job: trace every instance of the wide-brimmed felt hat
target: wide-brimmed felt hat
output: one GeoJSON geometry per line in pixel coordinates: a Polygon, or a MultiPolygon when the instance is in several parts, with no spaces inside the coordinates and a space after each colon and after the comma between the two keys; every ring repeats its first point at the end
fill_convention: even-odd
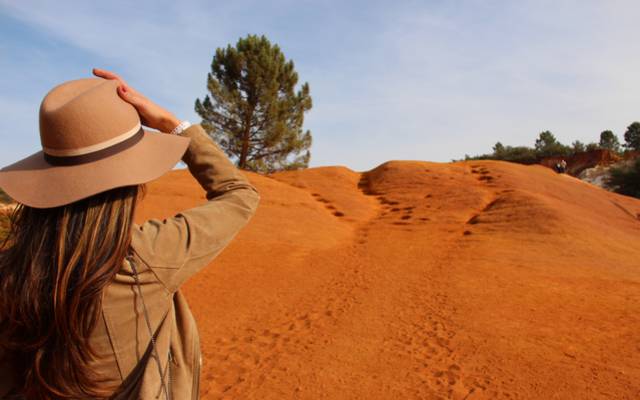
{"type": "Polygon", "coordinates": [[[43,99],[40,109],[40,135],[42,150],[35,153],[0,170],[0,187],[16,201],[35,208],[48,208],[68,204],[116,187],[140,184],[156,179],[173,168],[182,157],[188,146],[190,139],[186,137],[152,132],[142,128],[140,118],[135,108],[117,95],[117,81],[98,78],[88,78],[65,82],[53,88],[43,99]]]}

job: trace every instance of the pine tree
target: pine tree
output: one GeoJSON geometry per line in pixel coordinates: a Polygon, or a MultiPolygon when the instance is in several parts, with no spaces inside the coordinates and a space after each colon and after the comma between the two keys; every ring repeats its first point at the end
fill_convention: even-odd
{"type": "Polygon", "coordinates": [[[640,151],[640,122],[634,122],[630,125],[629,125],[624,135],[625,142],[625,146],[627,149],[640,151]]]}
{"type": "Polygon", "coordinates": [[[312,139],[310,130],[303,131],[304,113],[313,107],[308,83],[302,84],[300,90],[294,91],[298,80],[293,61],[286,60],[278,45],[272,45],[265,36],[249,35],[239,39],[235,47],[228,45],[226,49],[218,48],[213,58],[207,84],[209,94],[195,102],[195,110],[202,118],[202,125],[229,157],[238,156],[237,167],[253,171],[270,173],[278,170],[303,168],[308,167],[312,139]],[[288,160],[289,155],[302,153],[292,160],[288,160]]]}
{"type": "Polygon", "coordinates": [[[538,157],[563,156],[571,154],[572,150],[570,147],[566,146],[559,142],[553,134],[549,131],[542,131],[536,140],[535,145],[535,150],[538,157]]]}
{"type": "Polygon", "coordinates": [[[586,148],[585,144],[578,140],[577,140],[572,143],[572,149],[574,153],[579,153],[584,152],[586,148]]]}
{"type": "Polygon", "coordinates": [[[620,145],[619,141],[617,137],[613,132],[609,130],[604,130],[600,135],[600,139],[599,144],[600,148],[610,150],[614,152],[620,152],[620,145]]]}
{"type": "Polygon", "coordinates": [[[499,159],[504,155],[505,151],[505,147],[501,142],[497,142],[493,147],[494,156],[498,159],[499,159]]]}

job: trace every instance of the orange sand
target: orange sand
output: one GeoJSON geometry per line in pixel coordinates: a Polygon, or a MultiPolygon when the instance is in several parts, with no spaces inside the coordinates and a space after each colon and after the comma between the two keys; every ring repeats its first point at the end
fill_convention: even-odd
{"type": "MultiPolygon", "coordinates": [[[[204,399],[624,399],[640,399],[640,201],[614,194],[543,167],[488,161],[443,164],[417,161],[391,161],[363,174],[340,166],[281,172],[266,176],[245,172],[263,196],[255,218],[208,268],[188,282],[185,289],[201,332],[204,361],[201,390],[204,399]]],[[[137,220],[166,217],[204,201],[204,193],[187,171],[174,171],[152,184],[137,220]]]]}

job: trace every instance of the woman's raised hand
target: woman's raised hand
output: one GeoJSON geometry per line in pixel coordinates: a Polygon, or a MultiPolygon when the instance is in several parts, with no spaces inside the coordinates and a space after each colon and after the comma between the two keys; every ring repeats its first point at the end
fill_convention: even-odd
{"type": "Polygon", "coordinates": [[[181,122],[172,113],[153,102],[130,86],[119,76],[112,72],[96,68],[93,69],[93,75],[106,79],[112,79],[118,81],[119,85],[117,90],[120,97],[135,107],[140,117],[142,124],[150,128],[155,129],[167,133],[172,131],[181,122]]]}

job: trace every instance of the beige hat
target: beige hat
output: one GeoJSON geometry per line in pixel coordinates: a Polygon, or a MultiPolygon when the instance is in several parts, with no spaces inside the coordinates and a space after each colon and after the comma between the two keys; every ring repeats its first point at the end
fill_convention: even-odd
{"type": "Polygon", "coordinates": [[[29,206],[39,208],[49,208],[67,204],[116,187],[145,183],[159,177],[171,169],[182,157],[188,146],[190,138],[153,132],[142,129],[139,115],[134,107],[120,98],[117,92],[117,81],[98,78],[88,78],[69,81],[55,87],[45,96],[40,108],[40,136],[43,149],[23,159],[0,170],[0,186],[12,199],[29,206]]]}

